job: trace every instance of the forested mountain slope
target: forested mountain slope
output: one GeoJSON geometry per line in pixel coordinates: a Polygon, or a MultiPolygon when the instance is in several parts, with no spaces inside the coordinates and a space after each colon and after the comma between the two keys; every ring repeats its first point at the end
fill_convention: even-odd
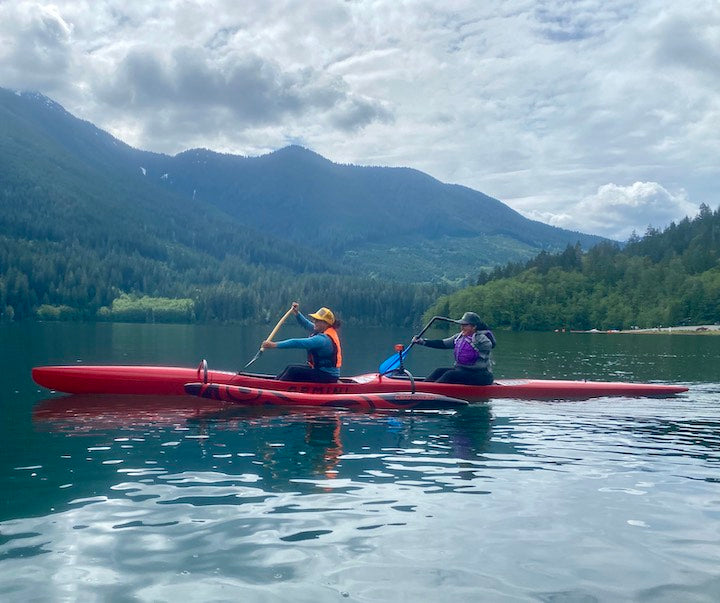
{"type": "Polygon", "coordinates": [[[259,232],[210,205],[187,198],[149,180],[140,168],[154,155],[137,151],[89,124],[73,117],[58,105],[39,95],[20,95],[0,89],[0,318],[7,320],[37,317],[84,319],[106,317],[139,320],[270,320],[296,298],[306,305],[327,304],[343,310],[351,320],[404,324],[420,313],[446,287],[433,285],[406,285],[368,279],[345,268],[326,253],[259,232]],[[114,302],[128,302],[126,293],[136,298],[162,296],[183,301],[159,314],[154,301],[130,312],[115,311],[114,302]]]}
{"type": "MultiPolygon", "coordinates": [[[[527,219],[499,201],[466,187],[444,184],[419,171],[406,168],[367,167],[335,164],[303,147],[291,146],[260,157],[242,157],[195,149],[171,156],[136,150],[91,125],[72,116],[59,105],[41,95],[19,94],[0,89],[0,110],[13,141],[39,154],[65,173],[83,174],[87,169],[106,174],[98,184],[105,185],[107,180],[123,180],[126,192],[138,197],[138,201],[165,190],[181,206],[180,200],[195,201],[194,206],[219,209],[227,221],[303,246],[338,255],[362,272],[376,272],[409,281],[431,281],[444,277],[454,279],[476,272],[481,267],[530,258],[542,250],[557,250],[579,241],[585,249],[603,239],[561,229],[527,219]],[[382,252],[392,249],[399,269],[392,268],[393,262],[382,262],[382,252]]],[[[3,154],[2,159],[17,169],[27,158],[3,154]]],[[[118,191],[100,189],[110,204],[118,191]]],[[[152,209],[167,212],[167,206],[152,209]]]]}
{"type": "Polygon", "coordinates": [[[457,280],[483,267],[531,257],[541,250],[559,250],[569,243],[579,242],[586,248],[601,241],[600,237],[560,229],[525,218],[496,199],[462,186],[445,184],[419,171],[406,168],[368,167],[336,164],[302,147],[290,146],[265,156],[250,158],[218,154],[205,150],[191,150],[173,157],[153,156],[148,178],[160,178],[168,188],[202,200],[262,231],[297,242],[311,242],[313,246],[343,259],[345,265],[362,271],[406,281],[457,280]]]}
{"type": "Polygon", "coordinates": [[[504,235],[538,249],[580,242],[584,245],[599,242],[600,238],[567,231],[526,219],[496,199],[462,186],[444,184],[421,172],[406,168],[368,167],[335,164],[311,151],[298,146],[290,146],[270,154],[254,158],[220,155],[204,150],[191,150],[173,157],[154,156],[153,172],[147,176],[163,177],[168,187],[203,200],[263,230],[299,241],[315,238],[320,246],[341,251],[371,242],[390,241],[399,236],[411,235],[421,240],[442,236],[469,237],[477,235],[504,235]]]}
{"type": "Polygon", "coordinates": [[[662,231],[650,229],[643,238],[634,238],[623,250],[615,243],[602,243],[583,253],[579,246],[569,246],[560,254],[541,254],[527,263],[509,265],[480,276],[479,285],[463,289],[442,298],[427,311],[427,316],[435,314],[457,316],[468,310],[476,311],[493,327],[535,330],[570,329],[610,329],[651,328],[664,325],[712,324],[720,322],[720,209],[714,211],[702,204],[699,213],[693,220],[686,218],[662,231]]]}
{"type": "Polygon", "coordinates": [[[91,319],[125,294],[185,299],[181,314],[189,320],[266,320],[290,300],[302,296],[304,303],[334,305],[358,321],[398,324],[411,320],[441,293],[449,291],[447,284],[486,267],[533,256],[540,249],[554,250],[577,241],[587,247],[600,239],[529,221],[495,199],[463,187],[447,185],[415,170],[336,165],[309,150],[292,146],[262,157],[247,158],[194,150],[173,157],[137,150],[71,114],[45,96],[0,89],[0,313],[4,318],[31,318],[42,308],[44,315],[91,319]]]}

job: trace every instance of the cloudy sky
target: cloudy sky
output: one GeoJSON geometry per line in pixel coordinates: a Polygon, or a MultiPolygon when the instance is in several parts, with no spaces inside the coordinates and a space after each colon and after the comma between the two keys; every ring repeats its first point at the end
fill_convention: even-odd
{"type": "Polygon", "coordinates": [[[0,87],[44,92],[76,116],[90,121],[137,148],[171,154],[196,147],[248,156],[262,155],[292,143],[303,145],[337,163],[414,167],[444,182],[463,184],[497,198],[527,216],[550,224],[621,239],[696,214],[701,202],[715,209],[720,205],[720,0],[264,0],[0,0],[0,87]]]}

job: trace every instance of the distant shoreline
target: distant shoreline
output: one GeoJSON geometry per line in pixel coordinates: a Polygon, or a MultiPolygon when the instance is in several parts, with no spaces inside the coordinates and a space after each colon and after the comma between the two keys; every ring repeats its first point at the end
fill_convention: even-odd
{"type": "Polygon", "coordinates": [[[712,325],[677,326],[671,327],[659,327],[644,329],[632,329],[616,330],[618,329],[602,330],[595,329],[587,330],[572,330],[568,332],[574,333],[593,334],[597,333],[604,334],[662,334],[705,335],[720,335],[720,324],[714,324],[712,325]]]}

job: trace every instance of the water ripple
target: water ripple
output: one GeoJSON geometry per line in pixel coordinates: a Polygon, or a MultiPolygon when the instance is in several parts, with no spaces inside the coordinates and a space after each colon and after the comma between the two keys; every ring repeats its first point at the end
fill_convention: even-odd
{"type": "Polygon", "coordinates": [[[12,600],[236,600],[395,600],[400,587],[405,599],[428,600],[440,592],[458,600],[654,600],[672,596],[680,600],[711,600],[720,552],[720,422],[717,411],[717,385],[687,399],[655,400],[601,399],[581,403],[504,400],[446,415],[366,415],[336,411],[282,414],[245,411],[176,425],[145,423],[124,428],[115,415],[116,427],[93,430],[89,413],[84,413],[82,432],[42,432],[44,445],[17,457],[8,482],[25,506],[0,524],[0,580],[3,596],[12,600]]]}

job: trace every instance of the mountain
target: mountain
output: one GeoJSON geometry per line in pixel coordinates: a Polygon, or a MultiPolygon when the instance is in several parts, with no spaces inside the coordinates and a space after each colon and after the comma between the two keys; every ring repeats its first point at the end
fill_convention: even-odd
{"type": "Polygon", "coordinates": [[[101,238],[106,246],[117,246],[130,252],[139,250],[150,257],[166,258],[170,248],[184,247],[193,253],[208,254],[220,259],[231,252],[245,257],[248,262],[301,271],[313,266],[320,271],[337,271],[338,267],[324,260],[319,254],[258,232],[212,207],[186,198],[145,177],[139,166],[154,159],[155,154],[136,150],[89,123],[75,118],[51,100],[36,94],[18,94],[0,89],[0,194],[3,210],[0,220],[0,234],[49,241],[64,241],[70,236],[86,242],[101,238]]]}
{"type": "Polygon", "coordinates": [[[343,259],[345,264],[383,276],[418,281],[446,278],[450,280],[476,275],[481,268],[530,257],[543,250],[558,250],[577,242],[587,248],[604,239],[558,228],[525,218],[498,200],[463,186],[445,184],[419,171],[407,168],[368,167],[336,164],[311,151],[298,146],[290,146],[265,156],[250,158],[219,154],[206,150],[190,150],[173,157],[158,155],[149,156],[145,168],[151,181],[161,179],[168,190],[202,201],[264,232],[299,243],[311,241],[313,246],[343,259]]]}
{"type": "Polygon", "coordinates": [[[383,257],[394,259],[399,269],[391,269],[392,276],[412,280],[435,280],[444,276],[451,279],[476,274],[481,268],[529,258],[543,250],[559,250],[578,241],[585,249],[604,239],[558,228],[525,218],[495,198],[462,186],[443,183],[419,171],[407,168],[368,167],[336,164],[307,149],[294,145],[260,157],[243,157],[196,149],[171,156],[136,150],[89,124],[73,117],[52,101],[39,95],[18,95],[4,90],[2,107],[12,109],[14,123],[25,128],[29,143],[50,139],[52,146],[44,151],[62,156],[84,169],[90,167],[124,177],[130,185],[156,194],[159,189],[216,209],[254,230],[306,246],[308,242],[325,255],[333,254],[360,270],[388,274],[383,257]]]}
{"type": "Polygon", "coordinates": [[[386,300],[389,314],[375,319],[395,324],[409,315],[401,299],[420,309],[449,283],[475,277],[481,269],[532,257],[540,250],[554,251],[577,242],[587,248],[602,239],[528,220],[499,201],[465,187],[445,184],[413,169],[338,165],[303,147],[291,146],[261,157],[242,157],[192,149],[172,157],[135,149],[94,126],[71,115],[63,107],[40,94],[0,90],[0,312],[11,306],[15,317],[31,317],[40,305],[69,306],[88,318],[122,294],[194,298],[196,317],[252,319],[273,314],[275,306],[302,293],[307,300],[344,305],[360,317],[373,315],[380,300],[386,300]]]}
{"type": "Polygon", "coordinates": [[[305,308],[325,305],[338,309],[343,319],[359,323],[409,325],[447,287],[373,280],[347,269],[328,253],[260,232],[216,208],[167,189],[162,178],[149,179],[141,166],[151,164],[158,156],[132,148],[93,126],[70,115],[59,105],[38,94],[23,94],[0,90],[0,319],[79,319],[269,321],[283,313],[291,301],[300,300],[305,308]]]}

